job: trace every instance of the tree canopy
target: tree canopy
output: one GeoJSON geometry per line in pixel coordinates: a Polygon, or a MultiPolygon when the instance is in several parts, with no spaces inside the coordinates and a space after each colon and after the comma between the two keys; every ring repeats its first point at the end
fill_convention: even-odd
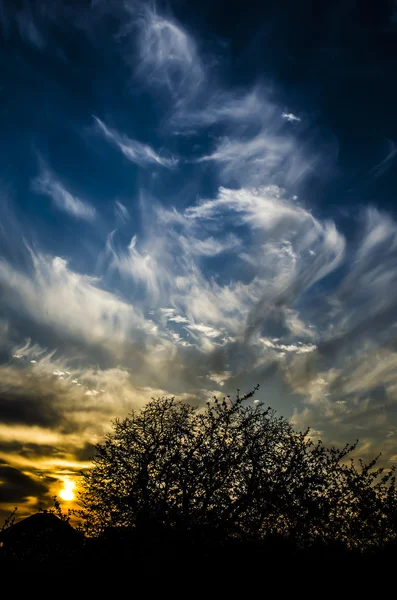
{"type": "Polygon", "coordinates": [[[143,529],[147,532],[161,529],[179,535],[215,541],[262,541],[277,536],[292,543],[298,548],[318,544],[338,544],[360,550],[377,549],[397,537],[397,500],[394,471],[377,468],[377,458],[367,464],[348,458],[356,444],[337,449],[312,440],[308,431],[297,432],[286,418],[278,416],[274,410],[252,401],[256,389],[251,393],[211,401],[203,408],[170,398],[155,399],[123,420],[114,420],[112,431],[103,443],[96,446],[92,467],[84,473],[80,497],[80,513],[86,533],[93,536],[115,527],[143,529]]]}

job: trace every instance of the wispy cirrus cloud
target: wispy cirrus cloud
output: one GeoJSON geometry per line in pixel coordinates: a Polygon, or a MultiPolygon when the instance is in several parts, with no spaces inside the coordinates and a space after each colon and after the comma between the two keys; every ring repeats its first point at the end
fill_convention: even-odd
{"type": "Polygon", "coordinates": [[[125,157],[132,162],[142,167],[148,165],[155,165],[170,168],[175,167],[178,163],[178,158],[162,156],[147,144],[143,144],[126,136],[107,126],[99,118],[94,116],[95,121],[99,131],[110,143],[120,150],[125,157]]]}
{"type": "Polygon", "coordinates": [[[119,201],[115,201],[115,210],[116,216],[119,221],[123,223],[127,223],[130,219],[130,214],[126,206],[119,201]]]}
{"type": "Polygon", "coordinates": [[[205,73],[193,38],[185,32],[181,25],[159,13],[155,8],[146,5],[137,16],[135,5],[131,11],[133,20],[138,26],[138,51],[139,57],[137,71],[139,75],[152,85],[163,87],[179,102],[195,95],[205,79],[205,73]]]}
{"type": "Polygon", "coordinates": [[[46,39],[41,30],[38,22],[40,14],[40,10],[36,11],[30,3],[23,3],[23,6],[19,6],[8,3],[4,0],[0,0],[0,23],[4,36],[7,37],[11,35],[14,28],[17,30],[21,39],[31,45],[42,50],[46,45],[46,39]]]}
{"type": "Polygon", "coordinates": [[[82,343],[110,348],[115,343],[114,349],[123,347],[128,341],[128,330],[144,328],[151,323],[146,323],[132,305],[126,303],[113,294],[101,288],[98,279],[76,273],[70,270],[65,259],[45,255],[30,250],[31,268],[29,273],[14,268],[4,260],[0,265],[0,279],[5,293],[3,301],[5,305],[18,306],[21,312],[40,327],[49,327],[61,338],[65,333],[71,342],[82,343]]]}
{"type": "MultiPolygon", "coordinates": [[[[214,139],[211,151],[194,159],[198,162],[215,164],[220,181],[224,184],[236,184],[247,187],[272,183],[291,186],[299,183],[315,171],[323,171],[324,158],[304,137],[300,139],[291,132],[285,130],[283,119],[291,122],[301,120],[291,113],[280,113],[280,108],[265,85],[256,85],[249,89],[226,90],[211,83],[206,90],[205,96],[199,104],[189,103],[176,107],[170,119],[170,128],[187,129],[196,128],[207,131],[212,127],[216,127],[218,134],[214,139]]],[[[328,148],[328,156],[332,157],[331,148],[328,148]]]]}
{"type": "Polygon", "coordinates": [[[57,209],[68,214],[74,218],[91,221],[96,217],[96,209],[89,203],[80,199],[65,188],[63,184],[44,166],[39,175],[32,181],[32,188],[35,193],[45,195],[50,198],[57,209]]]}
{"type": "Polygon", "coordinates": [[[266,320],[279,319],[279,327],[293,334],[307,329],[294,314],[292,307],[294,302],[314,285],[340,266],[344,258],[345,240],[332,223],[323,223],[315,218],[303,207],[286,197],[280,188],[274,186],[269,188],[232,190],[221,187],[217,198],[200,202],[182,211],[158,209],[152,218],[150,231],[141,241],[135,236],[127,249],[116,248],[113,238],[108,248],[111,269],[116,269],[142,291],[153,308],[168,298],[170,307],[193,327],[191,331],[206,333],[206,326],[218,330],[220,325],[226,337],[245,336],[246,332],[265,327],[266,320]],[[207,276],[203,261],[221,255],[223,259],[224,279],[219,281],[207,276]],[[228,232],[230,226],[240,227],[240,236],[228,232]],[[209,238],[207,231],[210,226],[215,233],[209,238]],[[249,241],[250,235],[255,233],[254,241],[249,241]],[[236,278],[236,270],[242,274],[236,278]]]}
{"type": "Polygon", "coordinates": [[[295,142],[291,139],[269,135],[262,132],[256,136],[248,139],[240,138],[222,138],[213,152],[198,159],[201,162],[217,162],[220,166],[221,176],[224,181],[237,181],[242,185],[246,184],[257,185],[269,179],[274,178],[281,172],[286,181],[295,182],[311,167],[301,156],[293,158],[295,142]]]}
{"type": "Polygon", "coordinates": [[[205,100],[197,104],[189,104],[177,107],[171,118],[171,123],[186,127],[206,127],[221,123],[242,127],[255,125],[260,126],[274,117],[276,113],[276,105],[272,102],[263,86],[256,85],[249,89],[240,89],[234,90],[224,89],[213,83],[207,87],[205,100]]]}
{"type": "Polygon", "coordinates": [[[383,159],[372,168],[370,172],[373,177],[377,178],[381,176],[391,167],[393,162],[396,157],[397,153],[397,144],[391,140],[386,140],[387,144],[386,155],[383,159]]]}

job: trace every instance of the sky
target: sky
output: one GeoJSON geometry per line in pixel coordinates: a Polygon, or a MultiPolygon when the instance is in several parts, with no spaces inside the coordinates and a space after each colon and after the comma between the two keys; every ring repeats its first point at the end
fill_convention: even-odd
{"type": "Polygon", "coordinates": [[[121,417],[156,396],[174,396],[200,406],[213,397],[261,387],[256,397],[304,430],[310,426],[312,439],[340,445],[360,439],[356,454],[368,460],[382,451],[381,463],[388,468],[397,462],[397,134],[397,2],[381,0],[288,1],[246,2],[97,0],[0,0],[0,517],[16,505],[22,515],[48,504],[52,495],[78,486],[80,471],[88,467],[94,445],[103,439],[113,418],[121,417]]]}

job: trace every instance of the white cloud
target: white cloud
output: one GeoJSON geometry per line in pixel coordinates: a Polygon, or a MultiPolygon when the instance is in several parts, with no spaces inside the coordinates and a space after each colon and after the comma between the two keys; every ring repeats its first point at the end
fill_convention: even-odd
{"type": "Polygon", "coordinates": [[[172,317],[175,313],[175,309],[173,308],[160,308],[160,312],[166,316],[166,318],[168,318],[172,317]]]}
{"type": "Polygon", "coordinates": [[[314,344],[305,344],[301,342],[285,345],[287,344],[279,344],[265,338],[260,340],[263,343],[265,347],[273,349],[277,351],[300,354],[304,354],[312,352],[317,349],[314,344]]]}
{"type": "Polygon", "coordinates": [[[171,157],[166,157],[159,154],[148,145],[132,139],[125,135],[121,134],[114,129],[107,127],[103,121],[94,116],[95,121],[101,134],[112,144],[121,151],[126,158],[132,162],[142,167],[148,165],[155,165],[170,168],[175,167],[178,163],[178,159],[171,157]]]}
{"type": "Polygon", "coordinates": [[[373,177],[377,178],[385,174],[387,170],[391,167],[397,154],[397,145],[394,141],[390,140],[386,140],[387,147],[386,152],[386,156],[378,163],[372,168],[370,172],[373,177]]]}
{"type": "Polygon", "coordinates": [[[212,373],[208,375],[208,379],[215,382],[216,383],[221,386],[224,386],[225,382],[232,376],[232,372],[230,371],[224,371],[220,373],[212,373]]]}
{"type": "Polygon", "coordinates": [[[166,254],[161,255],[164,250],[162,241],[160,238],[157,243],[149,244],[150,250],[146,251],[140,252],[137,246],[137,236],[134,236],[126,250],[117,252],[112,243],[112,238],[108,242],[108,252],[111,258],[110,268],[117,270],[125,277],[129,277],[142,287],[153,303],[160,301],[160,296],[163,289],[170,280],[170,275],[167,270],[163,270],[161,266],[163,262],[172,259],[166,254]]]}
{"type": "Polygon", "coordinates": [[[284,198],[283,191],[274,185],[266,188],[235,190],[220,188],[218,197],[214,200],[206,200],[186,210],[186,218],[191,219],[214,219],[221,213],[225,219],[229,214],[234,222],[239,222],[252,228],[269,232],[273,231],[277,233],[278,242],[265,242],[263,248],[271,258],[274,266],[264,263],[265,270],[270,270],[280,279],[284,279],[288,272],[294,272],[302,279],[307,281],[306,286],[324,277],[339,265],[344,256],[345,240],[337,231],[333,223],[322,223],[313,217],[307,210],[284,198]],[[306,261],[301,260],[303,251],[313,250],[314,254],[310,254],[306,261]],[[295,268],[301,264],[300,270],[295,268]],[[319,251],[318,255],[313,249],[319,251]]]}
{"type": "Polygon", "coordinates": [[[116,216],[120,222],[125,223],[126,223],[131,219],[130,214],[128,210],[120,201],[116,201],[115,204],[115,212],[116,216]]]}
{"type": "Polygon", "coordinates": [[[177,94],[179,99],[190,96],[195,93],[202,83],[205,77],[204,70],[198,55],[195,42],[180,25],[170,19],[160,15],[155,9],[145,6],[142,16],[138,20],[139,59],[138,72],[145,81],[152,85],[164,86],[173,95],[177,94]]]}
{"type": "Polygon", "coordinates": [[[397,296],[397,224],[387,215],[381,213],[375,209],[368,209],[364,216],[364,227],[359,244],[355,249],[347,271],[340,284],[328,297],[330,322],[326,337],[327,341],[335,347],[342,346],[353,349],[360,338],[365,339],[371,331],[387,329],[394,323],[394,312],[397,307],[395,300],[397,296]]]}
{"type": "MultiPolygon", "coordinates": [[[[259,135],[247,139],[241,138],[225,138],[220,141],[213,152],[200,158],[199,162],[213,161],[219,163],[223,180],[227,181],[238,179],[239,183],[253,185],[262,183],[278,173],[282,169],[291,170],[291,177],[295,177],[292,171],[292,165],[284,163],[293,156],[295,144],[294,140],[260,132],[259,135]]],[[[295,163],[293,167],[297,179],[309,166],[302,163],[297,169],[295,163]]],[[[302,158],[297,155],[298,160],[302,158]]]]}
{"type": "Polygon", "coordinates": [[[220,336],[221,335],[221,331],[209,326],[201,324],[191,324],[186,327],[190,330],[196,331],[203,334],[208,337],[212,338],[216,338],[220,336]]]}
{"type": "Polygon", "coordinates": [[[189,323],[188,319],[185,317],[178,315],[172,316],[169,320],[173,322],[180,323],[189,323]]]}
{"type": "MultiPolygon", "coordinates": [[[[7,291],[8,302],[17,306],[24,312],[28,314],[41,326],[49,326],[58,332],[89,344],[96,343],[117,352],[121,350],[132,330],[150,331],[150,322],[146,322],[141,314],[131,306],[99,287],[99,280],[89,276],[81,275],[70,270],[65,260],[58,257],[54,258],[31,252],[33,270],[30,274],[14,269],[4,261],[0,265],[0,279],[3,289],[7,291]]],[[[24,347],[19,349],[14,353],[24,356],[32,356],[34,348],[24,347]]]]}
{"type": "Polygon", "coordinates": [[[96,215],[96,211],[93,206],[70,193],[63,185],[60,181],[58,181],[48,169],[43,168],[39,176],[34,179],[32,183],[32,189],[37,193],[45,195],[51,198],[56,208],[64,212],[77,219],[81,219],[90,221],[94,219],[96,215]]]}
{"type": "Polygon", "coordinates": [[[390,216],[385,214],[380,213],[377,209],[373,208],[367,210],[365,218],[366,222],[366,230],[357,252],[357,260],[366,268],[366,261],[372,253],[377,251],[377,249],[382,250],[381,246],[387,244],[388,251],[397,249],[397,234],[396,225],[390,216]]]}
{"type": "Polygon", "coordinates": [[[283,112],[281,116],[281,117],[289,122],[294,122],[294,121],[298,122],[302,120],[301,119],[292,113],[287,113],[283,112]]]}
{"type": "Polygon", "coordinates": [[[177,107],[176,111],[172,117],[172,122],[180,126],[191,127],[207,127],[216,124],[221,124],[237,126],[238,128],[255,125],[267,124],[274,119],[277,109],[273,102],[270,101],[264,89],[259,86],[256,86],[250,90],[232,91],[212,89],[207,91],[207,95],[204,105],[200,108],[188,106],[177,107]]]}
{"type": "MultiPolygon", "coordinates": [[[[189,127],[194,126],[206,127],[216,124],[221,132],[212,151],[196,159],[199,162],[214,162],[218,167],[222,183],[237,182],[241,186],[253,186],[274,183],[285,185],[295,184],[315,168],[320,169],[322,160],[319,154],[307,147],[303,139],[298,139],[284,129],[280,121],[278,106],[269,97],[269,92],[263,87],[257,86],[249,91],[228,92],[222,91],[208,91],[208,99],[202,102],[203,107],[198,110],[189,106],[176,109],[172,122],[189,127]]],[[[295,115],[283,113],[288,120],[299,120],[295,115]]]]}
{"type": "MultiPolygon", "coordinates": [[[[201,128],[207,128],[216,125],[219,133],[213,149],[200,157],[192,159],[198,162],[213,162],[217,167],[222,184],[237,183],[242,186],[264,185],[269,183],[294,184],[315,168],[319,170],[322,165],[322,160],[319,154],[308,147],[303,139],[299,139],[286,132],[280,121],[280,110],[266,87],[257,85],[249,90],[225,90],[208,84],[205,94],[199,95],[197,102],[176,104],[170,121],[171,127],[201,128]]],[[[299,121],[300,119],[291,113],[282,113],[284,119],[299,121]]],[[[328,148],[327,155],[332,155],[328,148]]]]}
{"type": "Polygon", "coordinates": [[[241,188],[236,190],[221,187],[217,198],[212,200],[204,200],[186,210],[186,216],[190,219],[214,219],[218,214],[234,212],[238,214],[240,222],[247,224],[255,228],[262,228],[268,231],[280,223],[297,222],[312,219],[307,211],[284,200],[282,190],[276,186],[269,186],[264,188],[241,188]]]}
{"type": "Polygon", "coordinates": [[[187,318],[180,315],[175,314],[175,309],[171,308],[160,308],[160,312],[165,316],[168,321],[178,323],[189,323],[189,321],[187,318]]]}
{"type": "Polygon", "coordinates": [[[237,237],[232,235],[226,235],[224,239],[216,239],[212,236],[204,239],[198,239],[190,235],[190,237],[180,236],[179,238],[179,242],[181,246],[186,252],[194,255],[211,257],[236,248],[240,243],[237,237]]]}
{"type": "MultiPolygon", "coordinates": [[[[141,290],[149,307],[158,307],[169,323],[186,324],[191,333],[220,341],[223,334],[227,340],[243,335],[247,328],[252,332],[257,328],[266,328],[266,322],[277,317],[282,328],[291,336],[311,341],[316,336],[316,328],[292,306],[311,287],[338,267],[343,261],[345,242],[333,224],[317,220],[304,208],[286,197],[282,190],[274,185],[267,188],[234,190],[221,188],[217,198],[200,202],[181,213],[159,209],[151,220],[150,230],[139,240],[135,235],[127,249],[117,248],[113,236],[109,239],[107,251],[111,267],[133,282],[137,290],[141,290]],[[224,280],[206,276],[201,265],[202,257],[211,257],[227,250],[223,262],[224,280]],[[241,262],[240,254],[250,266],[251,276],[243,282],[235,274],[236,263],[241,262]],[[227,234],[229,226],[239,227],[239,236],[227,234]],[[208,227],[217,232],[208,238],[208,227]],[[169,308],[164,308],[164,301],[168,302],[169,308]]],[[[310,351],[301,346],[298,353],[310,351]]],[[[286,346],[294,342],[282,341],[286,346]]]]}

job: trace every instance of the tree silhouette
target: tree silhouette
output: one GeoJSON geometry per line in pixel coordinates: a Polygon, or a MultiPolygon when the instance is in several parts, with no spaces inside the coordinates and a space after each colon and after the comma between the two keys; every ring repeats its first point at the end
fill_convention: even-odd
{"type": "Polygon", "coordinates": [[[85,472],[79,498],[84,529],[89,536],[98,535],[111,528],[128,527],[135,531],[143,531],[147,537],[158,531],[192,540],[204,540],[211,543],[239,541],[264,542],[277,538],[287,540],[297,548],[338,545],[362,551],[380,548],[387,542],[397,538],[397,502],[394,471],[385,472],[376,466],[377,458],[367,464],[347,459],[357,444],[347,445],[341,449],[325,447],[321,442],[315,443],[308,437],[309,431],[296,432],[286,418],[276,416],[275,411],[260,404],[247,403],[257,391],[252,392],[233,399],[214,400],[201,409],[171,398],[154,399],[142,409],[131,413],[125,420],[114,420],[113,429],[104,443],[97,445],[92,468],[85,472]]]}

